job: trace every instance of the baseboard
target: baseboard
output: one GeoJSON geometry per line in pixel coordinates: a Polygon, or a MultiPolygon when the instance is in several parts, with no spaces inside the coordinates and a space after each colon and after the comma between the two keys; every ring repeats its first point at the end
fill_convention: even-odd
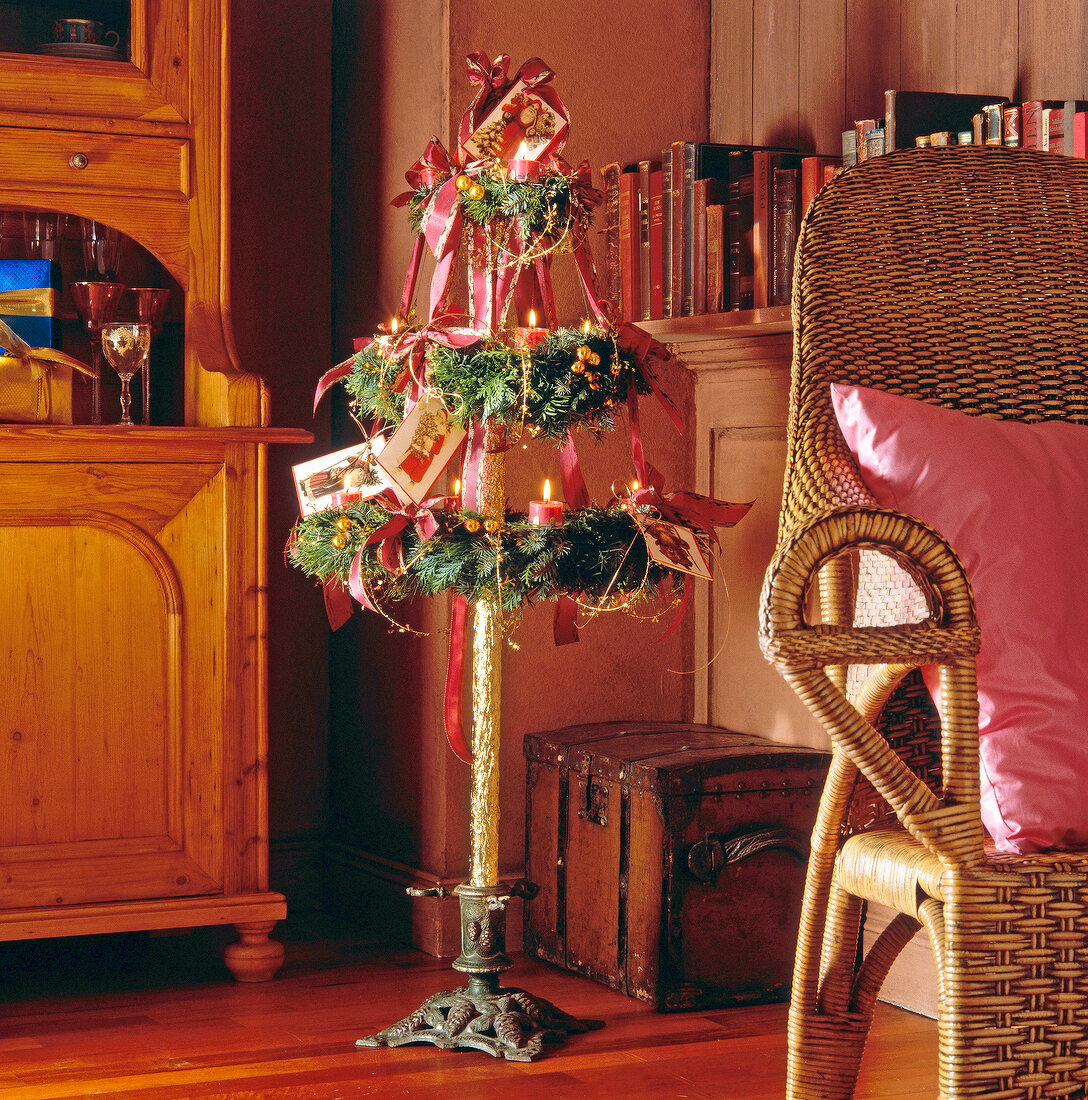
{"type": "MultiPolygon", "coordinates": [[[[892,966],[879,994],[880,1000],[934,1019],[937,1015],[937,986],[936,965],[927,933],[923,929],[907,944],[892,966]]],[[[895,915],[895,910],[873,903],[868,903],[863,941],[866,952],[895,915]]]]}
{"type": "Polygon", "coordinates": [[[269,846],[269,881],[272,889],[286,895],[289,912],[316,911],[322,907],[323,895],[323,838],[317,834],[272,839],[269,846]]]}
{"type": "MultiPolygon", "coordinates": [[[[402,942],[435,957],[452,958],[460,954],[460,909],[453,889],[465,880],[465,876],[438,878],[423,871],[340,842],[329,842],[324,849],[324,906],[331,912],[357,923],[365,924],[368,930],[394,941],[402,942]],[[408,896],[408,887],[420,889],[441,888],[445,896],[408,896]]],[[[507,908],[507,950],[520,950],[523,913],[521,899],[512,899],[507,908]]],[[[500,876],[504,882],[520,877],[521,872],[516,871],[500,876]]]]}

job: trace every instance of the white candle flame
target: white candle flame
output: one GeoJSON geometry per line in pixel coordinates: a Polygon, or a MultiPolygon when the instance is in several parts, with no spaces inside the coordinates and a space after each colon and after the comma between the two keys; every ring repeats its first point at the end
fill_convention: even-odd
{"type": "Polygon", "coordinates": [[[550,501],[550,481],[546,478],[544,482],[543,494],[543,498],[545,502],[550,501]]]}

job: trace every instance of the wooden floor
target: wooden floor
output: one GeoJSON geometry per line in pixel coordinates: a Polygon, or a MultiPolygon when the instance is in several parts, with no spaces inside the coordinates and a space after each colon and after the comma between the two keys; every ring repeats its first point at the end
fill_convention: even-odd
{"type": "MultiPolygon", "coordinates": [[[[427,1045],[357,1051],[353,1042],[406,1016],[431,994],[464,984],[446,961],[371,942],[327,918],[307,917],[286,926],[287,963],[274,982],[255,985],[236,984],[218,962],[224,930],[202,930],[175,936],[130,935],[0,945],[0,1098],[139,1097],[185,1098],[388,1097],[575,1100],[588,1097],[723,1100],[780,1100],[783,1092],[785,1005],[663,1015],[592,982],[519,957],[505,984],[525,988],[579,1017],[602,1019],[606,1026],[551,1048],[533,1064],[506,1063],[479,1052],[444,1052],[427,1045]]],[[[934,1022],[891,1007],[880,1006],[858,1097],[915,1100],[936,1095],[936,1035],[934,1022]]]]}

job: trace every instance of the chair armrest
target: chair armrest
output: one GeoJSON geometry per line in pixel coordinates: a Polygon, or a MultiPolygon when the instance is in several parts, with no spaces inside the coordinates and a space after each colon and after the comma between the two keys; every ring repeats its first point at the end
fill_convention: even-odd
{"type": "Polygon", "coordinates": [[[816,513],[783,537],[767,570],[760,605],[760,644],[766,658],[782,670],[826,667],[839,664],[869,664],[940,665],[973,658],[978,652],[979,634],[969,582],[955,552],[938,533],[917,519],[891,510],[857,507],[816,513]],[[871,550],[891,555],[916,582],[927,602],[930,617],[921,622],[872,628],[839,624],[808,624],[805,620],[806,596],[821,569],[840,555],[855,550],[871,550]]]}
{"type": "Polygon", "coordinates": [[[764,653],[821,722],[835,745],[866,775],[910,832],[940,856],[953,859],[972,858],[981,852],[982,833],[978,815],[978,735],[975,663],[980,638],[969,581],[956,554],[936,531],[912,517],[886,509],[854,507],[814,514],[783,537],[765,577],[760,610],[760,644],[764,653]],[[871,723],[872,713],[860,713],[826,671],[843,664],[882,665],[890,691],[909,668],[932,664],[941,667],[943,800],[938,798],[892,749],[871,723]],[[821,569],[845,553],[867,549],[892,556],[918,584],[930,615],[923,622],[876,627],[855,627],[845,624],[810,624],[805,621],[806,596],[821,569]]]}

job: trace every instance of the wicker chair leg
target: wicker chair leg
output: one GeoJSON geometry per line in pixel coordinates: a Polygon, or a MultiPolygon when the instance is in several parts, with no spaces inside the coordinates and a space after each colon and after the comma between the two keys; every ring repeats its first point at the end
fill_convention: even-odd
{"type": "Polygon", "coordinates": [[[787,1097],[791,1100],[847,1100],[852,1095],[871,1021],[871,1013],[859,1013],[852,1008],[852,992],[855,978],[862,907],[860,899],[833,885],[829,894],[821,955],[819,992],[815,1006],[791,1005],[787,1075],[787,1097]]]}

